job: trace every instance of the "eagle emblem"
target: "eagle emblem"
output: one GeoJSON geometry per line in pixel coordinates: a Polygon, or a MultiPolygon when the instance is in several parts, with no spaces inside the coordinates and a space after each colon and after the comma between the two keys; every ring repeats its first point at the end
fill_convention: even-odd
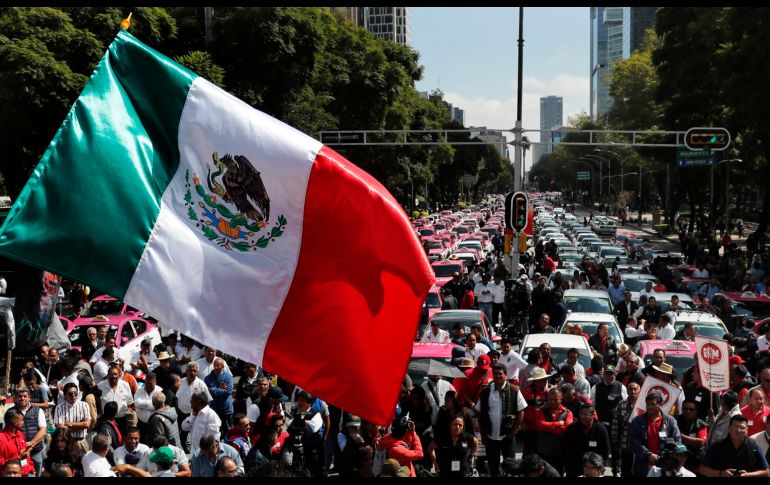
{"type": "Polygon", "coordinates": [[[215,151],[212,155],[213,166],[206,163],[205,187],[197,173],[193,173],[191,185],[189,168],[185,176],[186,185],[185,202],[189,217],[208,239],[216,242],[225,249],[246,252],[264,248],[283,235],[288,220],[281,214],[272,228],[264,234],[259,234],[269,225],[270,211],[270,199],[259,172],[245,156],[226,154],[220,158],[215,151]]]}

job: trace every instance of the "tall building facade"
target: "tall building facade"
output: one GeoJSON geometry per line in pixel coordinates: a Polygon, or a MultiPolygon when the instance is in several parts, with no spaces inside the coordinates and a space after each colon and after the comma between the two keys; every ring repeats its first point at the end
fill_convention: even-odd
{"type": "Polygon", "coordinates": [[[408,45],[411,43],[411,30],[410,11],[409,7],[357,7],[359,15],[359,26],[365,28],[379,38],[392,41],[399,44],[408,45]]]}
{"type": "Polygon", "coordinates": [[[353,23],[357,27],[363,27],[359,24],[362,20],[362,16],[360,10],[363,8],[359,7],[328,7],[332,12],[336,12],[340,13],[353,23]]]}
{"type": "Polygon", "coordinates": [[[563,97],[552,95],[540,98],[540,139],[541,143],[549,143],[546,145],[534,145],[533,156],[533,162],[537,162],[544,154],[553,152],[552,138],[554,130],[563,125],[563,97]]]}
{"type": "Polygon", "coordinates": [[[628,59],[633,52],[641,47],[644,39],[645,30],[654,26],[656,11],[658,7],[591,7],[590,19],[591,23],[591,52],[590,69],[591,73],[590,94],[590,116],[592,120],[596,120],[604,116],[612,105],[612,100],[609,93],[608,78],[614,62],[621,59],[628,59]]]}
{"type": "Polygon", "coordinates": [[[658,7],[623,7],[623,58],[629,58],[631,54],[642,46],[646,30],[654,26],[656,13],[658,7]]]}

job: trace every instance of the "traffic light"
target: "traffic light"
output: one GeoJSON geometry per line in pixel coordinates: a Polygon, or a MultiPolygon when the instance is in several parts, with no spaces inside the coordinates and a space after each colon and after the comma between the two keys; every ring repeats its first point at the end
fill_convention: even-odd
{"type": "Polygon", "coordinates": [[[724,128],[708,128],[698,127],[689,129],[685,135],[685,146],[691,150],[698,150],[709,149],[717,151],[726,149],[730,144],[731,139],[729,131],[724,128]]]}
{"type": "Polygon", "coordinates": [[[504,250],[505,254],[509,254],[510,253],[512,249],[512,245],[513,233],[511,229],[507,229],[505,230],[504,241],[504,250]]]}
{"type": "Polygon", "coordinates": [[[523,192],[518,192],[514,195],[513,200],[514,214],[512,228],[519,232],[523,231],[527,224],[528,208],[528,201],[526,196],[523,192]]]}
{"type": "Polygon", "coordinates": [[[526,233],[522,232],[519,235],[519,247],[518,251],[519,253],[523,253],[527,251],[528,247],[527,246],[527,242],[528,238],[526,233]]]}

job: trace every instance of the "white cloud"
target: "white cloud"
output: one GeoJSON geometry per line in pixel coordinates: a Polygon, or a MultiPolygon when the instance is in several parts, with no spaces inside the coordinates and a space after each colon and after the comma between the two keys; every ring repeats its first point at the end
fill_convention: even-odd
{"type": "MultiPolygon", "coordinates": [[[[553,78],[543,79],[524,77],[522,124],[523,129],[539,130],[540,122],[539,104],[541,97],[551,95],[562,96],[564,100],[564,122],[583,111],[588,113],[589,81],[588,77],[560,74],[553,78]]],[[[446,91],[445,100],[465,111],[465,126],[485,126],[492,129],[508,130],[516,126],[517,100],[516,95],[506,98],[493,98],[446,91]]],[[[539,140],[539,132],[524,133],[529,139],[535,141],[539,140]]],[[[531,150],[526,154],[527,170],[531,165],[531,150]]],[[[513,133],[508,133],[509,140],[513,140],[513,133]]]]}

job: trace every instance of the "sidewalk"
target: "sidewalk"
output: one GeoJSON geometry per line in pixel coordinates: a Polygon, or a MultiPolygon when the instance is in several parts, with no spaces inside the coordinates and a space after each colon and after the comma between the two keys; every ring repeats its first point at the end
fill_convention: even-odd
{"type": "MultiPolygon", "coordinates": [[[[607,215],[605,212],[600,211],[595,208],[576,205],[590,211],[593,211],[594,215],[602,215],[607,217],[616,223],[618,229],[621,230],[628,228],[643,232],[654,237],[659,237],[651,222],[643,222],[639,224],[635,222],[626,221],[625,225],[621,225],[620,217],[607,215]]],[[[679,245],[678,234],[670,234],[662,236],[662,238],[670,242],[679,245]]],[[[652,213],[648,212],[642,212],[642,221],[652,221],[652,213]]],[[[632,215],[636,216],[637,212],[632,215]]]]}

